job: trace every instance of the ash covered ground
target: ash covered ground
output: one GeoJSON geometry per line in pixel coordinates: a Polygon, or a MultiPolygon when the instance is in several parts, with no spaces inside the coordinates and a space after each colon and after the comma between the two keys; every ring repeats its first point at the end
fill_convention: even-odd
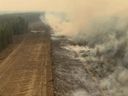
{"type": "MultiPolygon", "coordinates": [[[[53,62],[54,66],[53,69],[54,73],[54,77],[55,95],[58,96],[128,96],[128,58],[128,17],[116,16],[108,16],[106,17],[102,17],[94,19],[90,24],[83,29],[77,30],[74,31],[78,31],[76,35],[71,34],[72,32],[67,33],[66,27],[62,25],[64,25],[66,21],[61,20],[63,21],[61,23],[57,23],[57,27],[53,28],[54,32],[52,35],[52,39],[53,43],[52,47],[53,51],[53,62]],[[74,35],[70,37],[67,36],[70,35],[74,35]],[[65,32],[66,29],[66,34],[65,32]]],[[[68,23],[72,24],[72,22],[68,20],[68,23]]]]}
{"type": "Polygon", "coordinates": [[[127,67],[122,64],[117,64],[116,60],[113,58],[104,58],[101,53],[100,55],[100,50],[94,47],[90,47],[87,45],[81,45],[70,40],[66,37],[62,36],[52,36],[53,46],[53,62],[54,66],[53,69],[54,73],[54,77],[55,95],[58,96],[128,96],[128,75],[127,77],[128,71],[127,67]]]}

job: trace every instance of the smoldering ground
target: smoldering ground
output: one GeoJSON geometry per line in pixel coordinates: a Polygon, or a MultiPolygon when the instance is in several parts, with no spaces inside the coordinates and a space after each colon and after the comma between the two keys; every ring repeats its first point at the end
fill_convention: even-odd
{"type": "MultiPolygon", "coordinates": [[[[121,17],[111,16],[109,17],[104,17],[99,19],[99,18],[95,20],[89,26],[87,30],[81,31],[72,37],[70,37],[62,39],[60,37],[54,36],[59,39],[53,39],[54,42],[58,42],[59,40],[59,45],[54,44],[53,42],[54,48],[53,47],[54,52],[53,55],[54,59],[56,79],[55,81],[56,87],[56,92],[57,96],[126,96],[128,95],[127,91],[126,91],[128,87],[127,83],[128,79],[127,72],[128,74],[127,56],[128,42],[127,37],[128,39],[127,28],[128,24],[127,22],[127,18],[121,17]],[[84,32],[87,31],[89,32],[84,32]],[[61,48],[56,48],[59,47],[61,48]]],[[[61,35],[63,34],[58,34],[61,35]]]]}
{"type": "Polygon", "coordinates": [[[68,11],[64,12],[66,15],[66,19],[62,18],[62,16],[57,16],[54,14],[47,14],[46,17],[50,24],[53,28],[54,32],[54,37],[59,38],[54,40],[53,47],[54,45],[53,51],[54,49],[53,55],[55,58],[54,63],[56,68],[55,69],[56,78],[55,82],[56,86],[56,92],[57,96],[126,96],[128,95],[127,91],[126,91],[128,87],[127,83],[128,79],[127,75],[128,71],[127,67],[128,67],[127,63],[128,63],[127,59],[128,53],[128,16],[126,12],[127,8],[127,1],[122,2],[119,0],[110,1],[104,0],[97,0],[93,2],[92,0],[88,1],[76,1],[74,6],[71,5],[68,11]],[[56,36],[61,35],[68,36],[64,39],[56,36]]]}

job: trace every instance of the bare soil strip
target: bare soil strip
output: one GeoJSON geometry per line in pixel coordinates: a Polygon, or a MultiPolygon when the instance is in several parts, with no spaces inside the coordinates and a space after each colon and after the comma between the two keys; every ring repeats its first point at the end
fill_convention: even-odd
{"type": "Polygon", "coordinates": [[[44,33],[28,33],[26,37],[16,49],[0,64],[0,96],[53,96],[52,75],[51,56],[51,42],[48,34],[44,33]]]}
{"type": "Polygon", "coordinates": [[[13,36],[13,38],[12,43],[9,44],[7,48],[3,49],[0,53],[0,65],[2,61],[3,63],[4,59],[7,59],[5,58],[9,56],[11,52],[14,52],[12,51],[16,49],[16,48],[21,42],[24,38],[24,36],[25,34],[20,35],[22,34],[13,36]]]}

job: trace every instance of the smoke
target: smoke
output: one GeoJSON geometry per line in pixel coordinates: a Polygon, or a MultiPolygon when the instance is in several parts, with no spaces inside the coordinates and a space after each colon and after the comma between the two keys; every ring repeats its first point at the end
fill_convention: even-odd
{"type": "Polygon", "coordinates": [[[75,93],[74,91],[72,96],[90,96],[86,91],[81,89],[82,90],[78,89],[80,90],[76,90],[75,93]]]}
{"type": "Polygon", "coordinates": [[[51,26],[54,31],[56,35],[63,35],[70,36],[73,34],[68,34],[72,31],[73,27],[73,24],[70,22],[68,17],[66,13],[56,13],[52,12],[54,13],[46,13],[45,15],[47,23],[51,26]]]}
{"type": "MultiPolygon", "coordinates": [[[[72,37],[78,33],[82,32],[81,31],[85,33],[91,33],[88,30],[88,29],[90,26],[97,18],[109,17],[113,15],[114,16],[121,14],[125,15],[124,14],[128,7],[127,6],[127,1],[116,0],[110,1],[112,0],[69,0],[62,0],[57,3],[58,0],[54,0],[56,1],[53,1],[53,5],[48,7],[52,8],[51,9],[49,13],[49,11],[45,11],[47,12],[46,15],[47,20],[53,28],[56,31],[54,32],[59,32],[59,34],[62,34],[68,36],[72,36],[72,37]],[[62,15],[57,15],[57,14],[61,14],[62,15]],[[68,18],[68,20],[66,19],[66,21],[65,18],[66,18],[68,18]],[[66,17],[64,18],[61,16],[66,17]],[[56,6],[59,5],[59,7],[56,6]],[[53,11],[52,9],[53,6],[53,11]]],[[[107,18],[103,18],[105,19],[107,18]]]]}
{"type": "MultiPolygon", "coordinates": [[[[89,66],[88,70],[93,74],[95,74],[96,77],[101,79],[99,85],[106,95],[111,94],[108,96],[126,96],[128,95],[127,91],[126,91],[128,87],[127,84],[128,76],[126,75],[128,72],[128,40],[128,18],[127,9],[128,1],[124,0],[123,1],[119,0],[112,0],[114,1],[106,0],[70,0],[68,4],[69,6],[65,9],[64,13],[62,12],[61,11],[61,15],[55,15],[56,12],[51,14],[47,14],[46,17],[50,25],[53,27],[55,34],[70,36],[72,40],[77,45],[69,45],[64,48],[66,49],[74,52],[76,54],[73,56],[69,56],[84,62],[85,66],[86,67],[87,67],[89,62],[89,66]],[[61,18],[64,16],[66,18],[61,18]]],[[[77,90],[70,96],[89,96],[85,91],[81,90],[77,90]]],[[[83,76],[85,74],[84,72],[80,74],[83,76]]],[[[67,2],[67,0],[64,1],[67,2]]]]}
{"type": "Polygon", "coordinates": [[[127,19],[128,14],[126,13],[128,1],[114,0],[113,1],[107,0],[64,0],[66,1],[61,0],[62,2],[62,8],[61,6],[59,10],[63,10],[60,12],[54,10],[51,12],[47,12],[46,15],[47,22],[51,25],[56,35],[63,35],[70,36],[75,42],[83,44],[88,44],[89,47],[96,47],[100,54],[102,54],[103,58],[114,58],[115,60],[119,60],[119,58],[121,58],[120,62],[126,65],[127,62],[128,64],[127,56],[128,58],[128,49],[127,45],[128,41],[128,17],[127,19]],[[65,8],[63,4],[65,4],[66,7],[65,8]]]}
{"type": "Polygon", "coordinates": [[[101,56],[104,58],[111,59],[112,57],[115,61],[120,62],[120,63],[126,65],[124,66],[128,66],[127,64],[128,62],[127,57],[128,59],[128,21],[127,17],[117,17],[114,16],[110,17],[104,17],[97,20],[93,22],[90,26],[88,30],[88,33],[84,32],[80,32],[74,39],[74,41],[79,42],[84,42],[81,44],[87,44],[89,47],[96,48],[101,56]]]}
{"type": "MultiPolygon", "coordinates": [[[[127,77],[128,71],[128,59],[127,61],[128,55],[128,19],[127,15],[123,15],[121,14],[119,15],[103,16],[99,18],[97,18],[90,23],[88,28],[85,29],[87,30],[83,30],[76,35],[73,39],[74,42],[77,42],[75,46],[73,45],[69,45],[63,48],[74,52],[78,55],[73,57],[73,56],[71,57],[78,59],[83,62],[85,62],[82,64],[85,64],[85,67],[90,66],[90,69],[88,69],[90,72],[101,79],[99,85],[101,90],[103,90],[104,95],[102,96],[107,96],[109,93],[109,96],[127,96],[128,94],[128,92],[126,91],[128,88],[128,83],[127,85],[128,79],[128,75],[127,77]],[[83,45],[79,46],[78,43],[81,43],[81,41],[83,45]]],[[[80,93],[76,91],[76,94],[75,92],[73,93],[77,96],[84,94],[86,96],[86,94],[80,91],[80,93]]]]}

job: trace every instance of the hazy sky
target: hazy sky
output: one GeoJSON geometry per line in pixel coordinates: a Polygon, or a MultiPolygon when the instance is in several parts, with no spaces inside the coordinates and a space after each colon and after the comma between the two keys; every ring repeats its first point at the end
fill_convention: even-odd
{"type": "Polygon", "coordinates": [[[0,0],[0,11],[32,11],[30,10],[37,11],[41,11],[45,10],[54,11],[66,11],[70,10],[70,11],[80,7],[84,9],[88,10],[88,8],[92,9],[99,8],[106,10],[107,8],[109,8],[107,9],[112,8],[112,10],[121,10],[125,8],[125,9],[128,8],[128,0],[0,0]]]}
{"type": "MultiPolygon", "coordinates": [[[[87,29],[88,22],[89,23],[93,20],[95,20],[95,18],[106,17],[110,15],[115,16],[119,15],[124,16],[127,14],[128,10],[128,0],[0,0],[0,11],[18,11],[16,12],[23,11],[52,11],[56,12],[60,11],[62,12],[66,12],[66,15],[67,13],[69,18],[70,16],[72,23],[64,23],[63,26],[59,26],[64,28],[59,28],[61,29],[66,29],[66,31],[64,30],[66,33],[74,33],[75,31],[78,32],[78,30],[85,29],[85,24],[87,29]]],[[[49,20],[53,23],[51,24],[57,25],[61,25],[59,21],[58,23],[58,17],[51,17],[51,15],[49,20]],[[57,24],[56,22],[57,20],[57,24]]],[[[49,17],[48,15],[47,17],[49,17]]]]}
{"type": "Polygon", "coordinates": [[[68,4],[66,4],[71,2],[66,2],[69,0],[0,0],[0,11],[32,11],[30,10],[35,11],[40,11],[47,10],[51,11],[56,10],[56,11],[65,10],[66,7],[67,9],[68,4]]]}

